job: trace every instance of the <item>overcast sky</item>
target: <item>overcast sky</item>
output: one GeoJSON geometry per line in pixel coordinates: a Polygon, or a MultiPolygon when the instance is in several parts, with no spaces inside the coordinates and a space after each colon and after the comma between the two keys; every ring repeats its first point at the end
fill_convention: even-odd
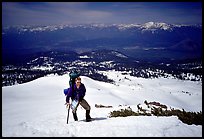
{"type": "Polygon", "coordinates": [[[43,25],[66,24],[73,24],[96,23],[114,24],[129,23],[143,23],[151,21],[156,22],[161,22],[177,24],[202,24],[202,2],[139,2],[2,2],[2,25],[43,25]]]}

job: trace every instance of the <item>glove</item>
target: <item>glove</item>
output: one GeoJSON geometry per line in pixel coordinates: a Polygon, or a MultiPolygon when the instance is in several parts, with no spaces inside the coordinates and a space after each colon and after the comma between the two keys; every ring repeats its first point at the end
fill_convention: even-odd
{"type": "Polygon", "coordinates": [[[66,108],[69,108],[70,105],[71,104],[66,102],[64,105],[66,105],[66,108]]]}

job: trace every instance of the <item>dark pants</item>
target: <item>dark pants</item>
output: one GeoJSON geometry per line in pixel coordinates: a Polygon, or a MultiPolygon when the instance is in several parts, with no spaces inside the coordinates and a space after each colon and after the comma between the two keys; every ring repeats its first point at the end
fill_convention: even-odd
{"type": "Polygon", "coordinates": [[[90,114],[90,110],[91,108],[87,101],[84,99],[82,99],[81,102],[78,103],[75,110],[71,111],[73,112],[73,116],[76,122],[78,120],[76,112],[77,110],[78,105],[80,104],[86,111],[86,119],[91,119],[90,114]]]}
{"type": "Polygon", "coordinates": [[[91,109],[89,104],[88,103],[85,99],[81,99],[83,100],[79,103],[85,110],[90,110],[91,109]]]}

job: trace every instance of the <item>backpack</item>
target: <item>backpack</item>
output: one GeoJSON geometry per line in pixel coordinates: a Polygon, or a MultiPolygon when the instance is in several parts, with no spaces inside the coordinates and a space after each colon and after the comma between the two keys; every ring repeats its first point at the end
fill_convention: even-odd
{"type": "MultiPolygon", "coordinates": [[[[70,72],[69,75],[70,77],[69,86],[72,87],[73,91],[74,89],[74,87],[75,79],[80,76],[80,73],[75,70],[74,70],[70,72]]],[[[64,92],[65,96],[66,96],[69,90],[69,88],[65,89],[64,88],[64,92]]]]}
{"type": "MultiPolygon", "coordinates": [[[[70,87],[74,87],[75,79],[80,76],[80,73],[75,70],[74,70],[69,73],[70,79],[69,83],[70,87]]],[[[73,90],[75,89],[73,88],[72,88],[73,90]]]]}
{"type": "Polygon", "coordinates": [[[64,95],[66,96],[68,94],[69,88],[65,89],[64,90],[64,95]]]}

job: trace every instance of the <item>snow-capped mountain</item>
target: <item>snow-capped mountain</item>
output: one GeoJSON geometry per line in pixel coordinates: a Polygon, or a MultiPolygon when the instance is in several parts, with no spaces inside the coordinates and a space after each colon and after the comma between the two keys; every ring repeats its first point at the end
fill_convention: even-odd
{"type": "Polygon", "coordinates": [[[191,26],[198,27],[202,27],[202,25],[194,25],[176,24],[171,24],[160,22],[146,22],[148,23],[140,24],[67,24],[57,25],[39,26],[27,26],[23,25],[21,26],[12,26],[4,27],[3,30],[4,35],[6,31],[10,29],[16,29],[16,32],[17,30],[19,34],[25,32],[39,32],[50,31],[54,31],[61,30],[67,28],[90,28],[88,29],[107,28],[114,27],[120,30],[124,30],[132,28],[136,29],[140,29],[142,31],[150,31],[154,32],[156,30],[162,30],[171,31],[176,28],[187,27],[193,27],[191,26]]]}
{"type": "Polygon", "coordinates": [[[181,27],[184,25],[179,25],[181,26],[177,25],[170,24],[159,22],[146,22],[148,23],[140,24],[122,24],[118,25],[118,28],[124,30],[133,28],[136,29],[140,29],[142,33],[143,32],[145,31],[149,31],[153,33],[155,32],[153,31],[160,30],[171,31],[177,27],[181,27]]]}
{"type": "Polygon", "coordinates": [[[86,87],[86,94],[85,98],[91,106],[91,117],[96,119],[91,122],[84,122],[85,116],[85,110],[79,105],[77,112],[79,121],[74,121],[72,114],[69,115],[69,124],[66,124],[67,110],[64,104],[66,99],[62,90],[68,87],[69,76],[68,73],[61,76],[51,74],[51,75],[37,79],[33,81],[19,85],[15,85],[7,87],[2,87],[2,137],[37,137],[41,136],[48,137],[80,137],[84,136],[95,137],[163,137],[202,137],[202,125],[188,124],[184,123],[176,116],[142,116],[110,117],[111,112],[124,109],[131,109],[135,112],[139,111],[138,106],[142,107],[144,109],[148,109],[144,102],[158,102],[165,105],[168,110],[173,109],[183,110],[193,112],[197,112],[202,111],[202,82],[182,81],[175,79],[167,79],[163,78],[153,79],[147,79],[134,77],[129,75],[129,72],[120,72],[113,70],[109,71],[100,72],[115,82],[112,84],[94,80],[86,76],[81,76],[82,80],[86,87]],[[97,107],[95,106],[111,106],[109,107],[97,107]]]}
{"type": "Polygon", "coordinates": [[[164,23],[160,23],[148,22],[149,23],[145,23],[145,24],[140,26],[140,27],[142,30],[143,31],[151,31],[153,34],[155,30],[165,30],[172,31],[174,27],[175,26],[173,26],[169,24],[164,23]]]}

